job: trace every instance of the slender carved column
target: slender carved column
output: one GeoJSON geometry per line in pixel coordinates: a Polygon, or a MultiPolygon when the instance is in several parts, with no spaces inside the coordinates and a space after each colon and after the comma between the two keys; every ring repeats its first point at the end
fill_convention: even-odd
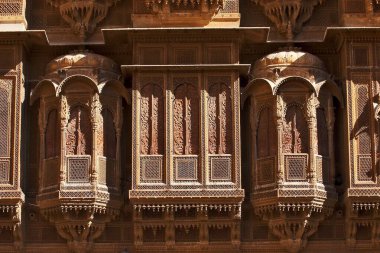
{"type": "Polygon", "coordinates": [[[309,98],[307,100],[307,117],[309,132],[309,177],[310,183],[315,184],[317,183],[316,162],[315,163],[316,145],[317,147],[316,139],[317,141],[316,134],[316,118],[315,99],[314,94],[311,94],[309,98]]]}
{"type": "Polygon", "coordinates": [[[97,131],[99,126],[97,122],[100,117],[99,98],[99,94],[95,93],[92,98],[91,105],[91,113],[92,133],[92,144],[93,142],[91,153],[92,151],[92,156],[91,171],[90,180],[95,190],[96,188],[98,176],[97,167],[98,169],[97,162],[98,164],[97,153],[97,147],[96,143],[97,137],[97,131]]]}
{"type": "Polygon", "coordinates": [[[282,98],[281,95],[277,95],[276,100],[276,107],[277,129],[277,161],[278,165],[277,172],[277,183],[280,184],[284,181],[284,175],[285,171],[283,162],[282,147],[283,126],[284,118],[284,103],[282,98]]]}
{"type": "Polygon", "coordinates": [[[61,132],[60,136],[61,140],[61,144],[60,167],[59,165],[60,171],[60,188],[62,188],[64,183],[66,180],[66,168],[65,164],[66,146],[66,139],[67,127],[68,115],[70,112],[68,107],[67,100],[65,95],[61,95],[60,104],[60,109],[61,125],[60,123],[61,132]]]}

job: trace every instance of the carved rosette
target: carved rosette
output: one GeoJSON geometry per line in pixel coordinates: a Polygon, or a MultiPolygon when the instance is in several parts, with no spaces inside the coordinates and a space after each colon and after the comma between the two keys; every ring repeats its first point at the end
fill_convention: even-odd
{"type": "Polygon", "coordinates": [[[263,7],[264,13],[276,26],[278,31],[288,39],[292,39],[294,35],[300,32],[304,23],[308,21],[311,17],[314,9],[318,4],[322,4],[323,0],[275,0],[271,1],[265,0],[253,0],[256,4],[260,4],[263,7]]]}
{"type": "Polygon", "coordinates": [[[48,3],[57,8],[58,8],[61,16],[70,26],[73,32],[77,35],[84,39],[96,29],[97,24],[107,17],[108,11],[110,7],[118,2],[118,0],[99,0],[95,1],[89,0],[47,0],[48,3]]]}
{"type": "Polygon", "coordinates": [[[298,252],[306,246],[307,240],[317,229],[320,222],[332,213],[337,197],[333,182],[334,168],[333,139],[331,122],[335,119],[331,108],[333,95],[341,99],[338,87],[329,77],[322,62],[315,56],[291,48],[268,55],[257,61],[252,72],[252,80],[243,93],[243,100],[250,96],[251,102],[251,128],[253,132],[252,162],[254,166],[253,194],[251,198],[255,213],[268,222],[271,232],[280,239],[281,245],[290,252],[298,252]]]}
{"type": "Polygon", "coordinates": [[[46,78],[52,78],[41,81],[32,92],[31,101],[41,99],[39,116],[40,128],[40,176],[40,186],[37,198],[37,202],[43,215],[51,222],[55,224],[58,232],[68,243],[69,251],[74,252],[91,252],[93,241],[100,236],[107,222],[117,218],[122,202],[121,196],[120,175],[120,130],[122,122],[122,115],[121,100],[127,93],[123,85],[119,80],[120,72],[113,61],[105,57],[87,52],[79,52],[57,58],[48,64],[46,78]]]}

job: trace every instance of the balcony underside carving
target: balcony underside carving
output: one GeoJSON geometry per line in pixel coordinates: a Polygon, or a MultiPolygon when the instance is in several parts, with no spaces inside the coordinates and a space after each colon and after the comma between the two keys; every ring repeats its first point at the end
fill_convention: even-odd
{"type": "Polygon", "coordinates": [[[314,9],[318,4],[322,4],[323,0],[274,0],[270,1],[266,0],[251,0],[258,4],[259,4],[263,7],[264,13],[275,25],[280,33],[288,39],[291,40],[296,34],[300,32],[304,23],[308,21],[311,17],[314,9]]]}

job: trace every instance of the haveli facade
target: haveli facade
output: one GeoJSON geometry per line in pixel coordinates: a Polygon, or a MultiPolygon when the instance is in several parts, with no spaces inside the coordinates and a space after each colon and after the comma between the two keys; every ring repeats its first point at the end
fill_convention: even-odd
{"type": "Polygon", "coordinates": [[[45,253],[138,252],[380,252],[380,0],[371,0],[0,0],[0,252],[45,253]]]}

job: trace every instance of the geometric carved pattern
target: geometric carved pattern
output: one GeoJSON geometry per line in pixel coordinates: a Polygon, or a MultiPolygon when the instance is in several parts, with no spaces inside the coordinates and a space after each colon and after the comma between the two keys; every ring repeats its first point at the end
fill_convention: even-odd
{"type": "Polygon", "coordinates": [[[357,137],[358,143],[358,154],[371,154],[371,149],[370,126],[370,122],[369,105],[370,101],[368,91],[368,85],[358,85],[357,90],[357,113],[356,115],[357,119],[355,124],[356,128],[357,137]]]}
{"type": "Polygon", "coordinates": [[[192,181],[197,180],[197,157],[174,157],[175,180],[180,181],[192,181]]]}
{"type": "Polygon", "coordinates": [[[80,106],[76,106],[70,110],[70,115],[69,122],[67,128],[66,151],[66,155],[80,155],[91,154],[92,148],[92,130],[91,125],[90,116],[88,112],[84,107],[79,105],[80,106]]]}
{"type": "Polygon", "coordinates": [[[257,160],[257,183],[260,185],[274,183],[274,179],[275,171],[274,173],[275,165],[275,158],[273,157],[270,157],[266,158],[262,158],[257,160]]]}
{"type": "Polygon", "coordinates": [[[175,88],[174,95],[173,110],[174,118],[173,122],[174,132],[174,151],[176,155],[181,155],[198,154],[199,130],[199,100],[198,89],[192,84],[184,83],[179,85],[175,88]]]}
{"type": "Polygon", "coordinates": [[[141,111],[140,126],[141,154],[146,155],[152,155],[163,154],[164,150],[164,122],[165,117],[164,110],[164,100],[162,88],[158,85],[149,83],[150,84],[145,85],[141,91],[141,111]]]}
{"type": "Polygon", "coordinates": [[[9,179],[10,165],[10,160],[0,160],[0,184],[4,184],[9,183],[9,179]]]}
{"type": "Polygon", "coordinates": [[[89,182],[89,174],[90,160],[90,156],[68,156],[67,158],[68,178],[68,182],[89,182]]]}
{"type": "Polygon", "coordinates": [[[144,182],[148,182],[152,183],[154,182],[158,183],[162,183],[163,178],[162,171],[162,156],[141,156],[140,159],[141,168],[140,169],[141,176],[140,177],[143,183],[144,182]]]}
{"type": "Polygon", "coordinates": [[[372,181],[373,179],[372,160],[371,156],[369,155],[358,155],[358,167],[357,176],[359,181],[372,181]]]}
{"type": "Polygon", "coordinates": [[[23,1],[21,0],[1,0],[0,3],[0,16],[13,16],[22,15],[23,9],[23,1]]]}
{"type": "Polygon", "coordinates": [[[231,158],[229,157],[210,157],[211,179],[211,181],[219,181],[219,180],[223,181],[227,180],[230,181],[231,179],[231,158]]]}
{"type": "Polygon", "coordinates": [[[309,144],[308,143],[308,128],[306,120],[302,112],[302,109],[297,105],[292,105],[287,107],[286,114],[286,118],[285,116],[286,121],[284,126],[283,137],[283,153],[307,153],[309,144]]]}
{"type": "Polygon", "coordinates": [[[10,104],[12,89],[12,80],[8,79],[1,79],[0,82],[0,157],[8,157],[9,155],[9,139],[10,133],[9,133],[11,121],[11,108],[10,104]]]}
{"type": "Polygon", "coordinates": [[[286,176],[287,180],[305,180],[306,178],[306,172],[308,161],[308,155],[306,154],[287,154],[285,155],[284,156],[285,164],[286,176]]]}
{"type": "Polygon", "coordinates": [[[209,154],[227,154],[231,153],[232,146],[231,144],[232,135],[232,131],[229,130],[232,128],[232,118],[227,115],[232,115],[232,110],[230,90],[228,86],[223,83],[215,83],[209,88],[208,109],[209,120],[208,124],[209,134],[209,154]]]}

